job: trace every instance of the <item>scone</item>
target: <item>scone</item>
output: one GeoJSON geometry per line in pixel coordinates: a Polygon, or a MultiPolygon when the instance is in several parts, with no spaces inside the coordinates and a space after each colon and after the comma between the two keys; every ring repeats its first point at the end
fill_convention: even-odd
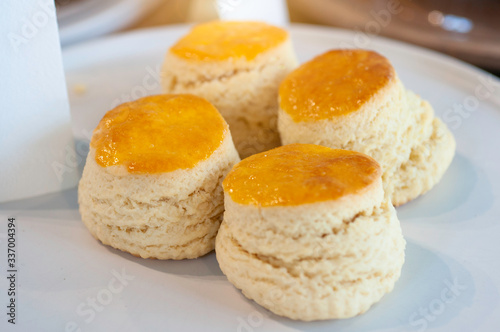
{"type": "Polygon", "coordinates": [[[418,96],[404,88],[393,67],[387,59],[375,52],[366,50],[331,50],[302,65],[286,77],[281,84],[279,93],[280,105],[278,126],[283,144],[298,143],[309,143],[362,152],[376,159],[382,166],[386,194],[391,196],[394,205],[401,205],[431,189],[441,178],[453,159],[455,148],[455,140],[445,124],[435,117],[432,107],[418,96]]]}
{"type": "Polygon", "coordinates": [[[216,21],[196,26],[168,50],[162,70],[162,84],[164,93],[191,93],[206,98],[219,110],[229,125],[236,148],[242,158],[280,145],[279,135],[277,131],[278,89],[281,81],[297,64],[288,32],[283,29],[260,22],[242,21],[216,21]]]}
{"type": "Polygon", "coordinates": [[[233,285],[242,290],[243,294],[276,314],[304,321],[351,317],[365,312],[385,294],[391,291],[399,277],[404,260],[405,243],[395,210],[388,198],[384,198],[380,166],[374,159],[361,153],[306,144],[292,144],[252,156],[238,163],[230,172],[223,183],[225,200],[224,219],[216,239],[216,255],[221,269],[233,285]]]}
{"type": "Polygon", "coordinates": [[[82,220],[93,236],[105,244],[144,258],[173,259],[196,258],[213,250],[215,238],[222,218],[223,208],[222,180],[233,165],[239,161],[227,124],[212,104],[201,98],[190,95],[158,95],[146,97],[121,105],[106,113],[93,133],[90,145],[90,150],[79,186],[78,197],[82,220]]]}

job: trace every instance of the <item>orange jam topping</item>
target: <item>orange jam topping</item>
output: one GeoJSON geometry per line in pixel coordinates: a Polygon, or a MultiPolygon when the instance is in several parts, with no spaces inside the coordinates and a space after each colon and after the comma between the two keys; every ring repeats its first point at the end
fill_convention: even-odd
{"type": "Polygon", "coordinates": [[[308,144],[292,144],[257,154],[243,160],[233,168],[223,182],[224,189],[236,203],[266,207],[275,206],[291,206],[333,200],[352,194],[360,192],[382,175],[379,164],[373,159],[361,153],[308,144]]]}
{"type": "Polygon", "coordinates": [[[185,36],[178,41],[170,50],[174,54],[180,57],[188,60],[205,61],[219,61],[243,57],[248,60],[252,60],[259,54],[279,45],[288,38],[288,33],[282,29],[262,22],[242,21],[214,21],[208,23],[197,25],[185,36]]]}
{"type": "Polygon", "coordinates": [[[91,147],[96,150],[95,160],[102,167],[123,165],[127,168],[129,173],[158,173],[191,168],[199,162],[208,158],[221,144],[228,130],[227,125],[215,107],[204,99],[191,95],[157,95],[142,98],[131,102],[125,103],[106,113],[95,130],[91,140],[91,147]]]}
{"type": "Polygon", "coordinates": [[[317,121],[347,114],[356,111],[389,82],[396,77],[395,71],[387,59],[376,52],[365,50],[332,50],[317,57],[310,61],[305,63],[288,75],[281,84],[279,92],[280,98],[280,107],[296,122],[317,121]]]}

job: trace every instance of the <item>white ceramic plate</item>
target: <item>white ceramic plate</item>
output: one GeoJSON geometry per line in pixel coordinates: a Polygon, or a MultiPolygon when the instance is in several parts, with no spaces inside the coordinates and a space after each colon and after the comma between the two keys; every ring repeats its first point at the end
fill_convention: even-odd
{"type": "MultiPolygon", "coordinates": [[[[77,326],[83,331],[422,331],[498,331],[500,324],[500,227],[499,223],[500,209],[500,82],[491,80],[484,72],[439,54],[385,39],[371,39],[367,46],[380,52],[391,60],[405,85],[430,101],[454,132],[457,142],[457,155],[440,184],[427,194],[397,209],[407,242],[406,259],[401,278],[393,291],[363,315],[350,319],[304,323],[279,317],[248,300],[228,282],[218,267],[214,253],[197,260],[181,261],[143,260],[102,245],[91,236],[79,219],[76,190],[0,205],[0,268],[4,269],[6,246],[6,217],[17,217],[18,257],[18,329],[25,331],[60,331],[77,326]]],[[[86,138],[104,113],[117,103],[159,91],[157,71],[166,50],[188,27],[182,26],[138,32],[100,40],[66,50],[64,57],[71,100],[75,134],[79,139],[77,147],[84,150],[86,138]]],[[[351,44],[357,37],[355,33],[325,28],[293,26],[291,32],[299,60],[304,61],[328,49],[351,44]]],[[[0,303],[7,304],[7,280],[0,278],[0,303]]],[[[2,313],[0,331],[8,324],[2,313]]],[[[81,167],[84,161],[77,159],[81,167]]]]}
{"type": "Polygon", "coordinates": [[[63,46],[78,42],[113,32],[124,28],[139,19],[150,11],[162,1],[160,0],[80,0],[76,1],[70,1],[66,4],[58,7],[57,13],[61,43],[63,46]]]}

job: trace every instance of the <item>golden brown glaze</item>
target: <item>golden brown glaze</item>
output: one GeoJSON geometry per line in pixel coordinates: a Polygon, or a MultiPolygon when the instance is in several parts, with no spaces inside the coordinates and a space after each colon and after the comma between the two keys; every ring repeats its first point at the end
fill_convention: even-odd
{"type": "Polygon", "coordinates": [[[373,159],[361,153],[308,144],[294,144],[284,146],[246,158],[234,167],[223,182],[224,190],[236,203],[266,207],[275,206],[292,206],[338,199],[344,196],[359,193],[381,176],[381,170],[379,164],[373,159]]]}
{"type": "Polygon", "coordinates": [[[214,106],[204,99],[191,95],[157,95],[142,98],[131,102],[125,103],[106,113],[95,130],[91,142],[91,147],[96,150],[95,160],[100,166],[105,167],[122,165],[126,167],[130,173],[154,173],[169,172],[179,169],[188,169],[193,167],[199,162],[208,158],[221,144],[228,130],[227,125],[214,106]]]}
{"type": "Polygon", "coordinates": [[[236,59],[244,57],[248,60],[252,60],[259,54],[279,45],[288,38],[288,33],[282,29],[262,22],[242,21],[214,21],[208,23],[197,25],[185,36],[178,41],[169,51],[185,60],[204,61],[221,61],[231,59],[236,59]]]}
{"type": "Polygon", "coordinates": [[[279,93],[280,97],[280,107],[296,122],[303,122],[329,119],[356,111],[392,80],[396,78],[394,69],[387,59],[376,52],[365,50],[331,50],[302,65],[287,76],[281,84],[279,93]]]}

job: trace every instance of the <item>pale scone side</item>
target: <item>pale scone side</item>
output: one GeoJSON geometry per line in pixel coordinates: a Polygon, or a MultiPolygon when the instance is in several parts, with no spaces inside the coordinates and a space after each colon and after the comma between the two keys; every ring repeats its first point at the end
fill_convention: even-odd
{"type": "Polygon", "coordinates": [[[215,237],[222,218],[223,206],[223,193],[221,185],[222,180],[239,158],[228,132],[219,148],[206,160],[200,162],[192,169],[156,174],[130,174],[122,167],[100,167],[95,160],[95,150],[90,150],[78,191],[81,217],[83,221],[93,235],[103,243],[145,258],[172,259],[195,258],[213,250],[215,237]]]}
{"type": "Polygon", "coordinates": [[[431,134],[417,145],[413,147],[409,159],[399,167],[401,168],[394,173],[393,183],[395,187],[393,191],[392,200],[394,205],[397,206],[404,204],[428,191],[438,183],[441,179],[451,163],[455,154],[456,142],[451,132],[439,118],[434,118],[432,122],[429,126],[431,134]]]}
{"type": "Polygon", "coordinates": [[[306,321],[324,319],[353,317],[366,311],[385,294],[392,290],[403,266],[405,244],[394,208],[384,196],[380,180],[360,196],[346,196],[339,200],[289,207],[270,207],[262,208],[237,204],[226,193],[225,200],[226,211],[216,242],[216,254],[221,268],[231,282],[249,298],[279,315],[306,321]]]}

